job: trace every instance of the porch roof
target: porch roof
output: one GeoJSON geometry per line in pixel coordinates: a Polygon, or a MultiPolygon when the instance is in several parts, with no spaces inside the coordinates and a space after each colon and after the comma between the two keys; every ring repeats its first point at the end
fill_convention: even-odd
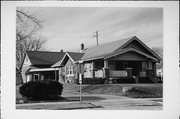
{"type": "Polygon", "coordinates": [[[55,71],[59,69],[57,68],[41,68],[37,69],[30,69],[29,72],[36,72],[49,71],[55,71]]]}
{"type": "Polygon", "coordinates": [[[125,48],[127,49],[122,49],[122,50],[111,53],[104,56],[104,59],[108,59],[113,57],[119,55],[129,52],[135,52],[146,57],[151,59],[155,61],[158,61],[158,59],[151,56],[140,51],[133,48],[125,48]]]}

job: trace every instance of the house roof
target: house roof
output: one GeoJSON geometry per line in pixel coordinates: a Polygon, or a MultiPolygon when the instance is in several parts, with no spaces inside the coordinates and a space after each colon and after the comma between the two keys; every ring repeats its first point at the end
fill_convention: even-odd
{"type": "Polygon", "coordinates": [[[73,52],[66,52],[66,53],[62,59],[63,60],[60,60],[51,66],[52,67],[58,67],[62,65],[62,62],[65,58],[66,57],[68,56],[73,62],[78,61],[79,61],[84,54],[85,53],[73,52]]]}
{"type": "Polygon", "coordinates": [[[32,64],[33,65],[51,65],[57,62],[62,59],[65,53],[66,52],[53,52],[39,51],[27,51],[26,53],[32,64]]]}
{"type": "Polygon", "coordinates": [[[104,59],[108,59],[115,56],[128,52],[135,52],[146,57],[154,60],[157,61],[157,59],[151,56],[140,51],[135,49],[136,48],[126,48],[119,51],[116,51],[112,53],[105,56],[104,55],[104,59]]]}
{"type": "Polygon", "coordinates": [[[71,58],[75,61],[77,61],[81,59],[83,57],[84,53],[72,52],[67,52],[71,58]]]}
{"type": "Polygon", "coordinates": [[[85,60],[95,58],[99,58],[105,55],[106,54],[108,54],[114,52],[116,50],[128,41],[134,37],[130,37],[126,38],[116,41],[108,43],[103,44],[98,46],[89,48],[82,52],[85,53],[83,57],[82,56],[81,60],[85,60]]]}
{"type": "Polygon", "coordinates": [[[81,59],[82,60],[86,61],[96,59],[105,58],[103,57],[109,54],[113,53],[117,51],[119,52],[119,51],[123,50],[124,46],[125,46],[134,40],[136,40],[142,45],[150,52],[154,55],[153,56],[159,60],[161,60],[161,58],[149,48],[141,41],[135,36],[126,38],[116,41],[104,44],[94,47],[89,48],[83,51],[84,55],[81,59]]]}
{"type": "Polygon", "coordinates": [[[53,52],[35,51],[27,51],[27,54],[30,60],[33,65],[51,65],[51,67],[57,67],[61,66],[63,61],[68,59],[66,58],[68,57],[74,62],[82,60],[85,61],[97,59],[104,58],[108,58],[115,55],[115,54],[127,52],[131,50],[132,51],[134,51],[140,54],[148,57],[155,60],[161,60],[161,58],[149,48],[135,36],[134,37],[130,37],[108,43],[107,43],[97,46],[85,49],[82,53],[76,52],[53,52]],[[152,55],[145,54],[141,52],[136,50],[137,49],[132,49],[126,50],[124,47],[128,44],[134,40],[136,40],[148,50],[152,55]]]}

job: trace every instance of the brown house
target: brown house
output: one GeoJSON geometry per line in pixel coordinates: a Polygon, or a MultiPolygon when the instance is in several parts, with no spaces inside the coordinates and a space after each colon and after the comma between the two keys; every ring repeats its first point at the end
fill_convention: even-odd
{"type": "Polygon", "coordinates": [[[23,66],[27,68],[26,81],[30,79],[35,80],[43,80],[47,79],[54,80],[58,80],[62,83],[78,83],[80,68],[83,75],[83,79],[82,83],[89,83],[93,84],[102,83],[112,82],[117,83],[136,83],[140,82],[145,83],[150,83],[156,82],[156,63],[162,59],[147,46],[140,40],[135,36],[130,38],[126,38],[116,41],[100,45],[95,47],[89,48],[84,49],[84,45],[82,43],[80,52],[65,52],[67,53],[62,52],[57,53],[47,52],[43,54],[42,52],[27,52],[27,57],[25,58],[25,62],[23,66]],[[27,79],[29,75],[31,78],[27,79]],[[40,53],[42,57],[39,57],[40,53]],[[39,55],[34,55],[37,53],[39,55]],[[29,62],[31,63],[26,63],[29,62]]]}

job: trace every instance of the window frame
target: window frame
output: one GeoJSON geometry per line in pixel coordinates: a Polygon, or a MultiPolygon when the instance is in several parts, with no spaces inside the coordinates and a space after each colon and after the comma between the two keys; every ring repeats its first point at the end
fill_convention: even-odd
{"type": "Polygon", "coordinates": [[[112,70],[116,70],[116,62],[114,61],[109,61],[108,64],[109,69],[112,70]]]}
{"type": "Polygon", "coordinates": [[[152,70],[153,69],[153,65],[152,62],[149,61],[148,64],[148,69],[152,70]]]}
{"type": "Polygon", "coordinates": [[[37,81],[39,81],[39,76],[40,78],[39,74],[35,73],[37,74],[34,74],[34,80],[37,81]],[[36,75],[38,77],[37,80],[36,79],[36,75]]]}
{"type": "Polygon", "coordinates": [[[73,66],[67,66],[67,76],[73,76],[74,75],[74,71],[73,66]]]}
{"type": "Polygon", "coordinates": [[[144,71],[148,69],[148,62],[146,61],[142,61],[142,71],[144,71]]]}

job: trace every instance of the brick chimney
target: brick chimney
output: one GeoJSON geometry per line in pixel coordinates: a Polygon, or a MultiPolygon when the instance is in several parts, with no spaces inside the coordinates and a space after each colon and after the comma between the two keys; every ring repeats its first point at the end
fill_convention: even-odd
{"type": "Polygon", "coordinates": [[[84,49],[84,44],[82,42],[80,51],[81,53],[84,49]]]}

